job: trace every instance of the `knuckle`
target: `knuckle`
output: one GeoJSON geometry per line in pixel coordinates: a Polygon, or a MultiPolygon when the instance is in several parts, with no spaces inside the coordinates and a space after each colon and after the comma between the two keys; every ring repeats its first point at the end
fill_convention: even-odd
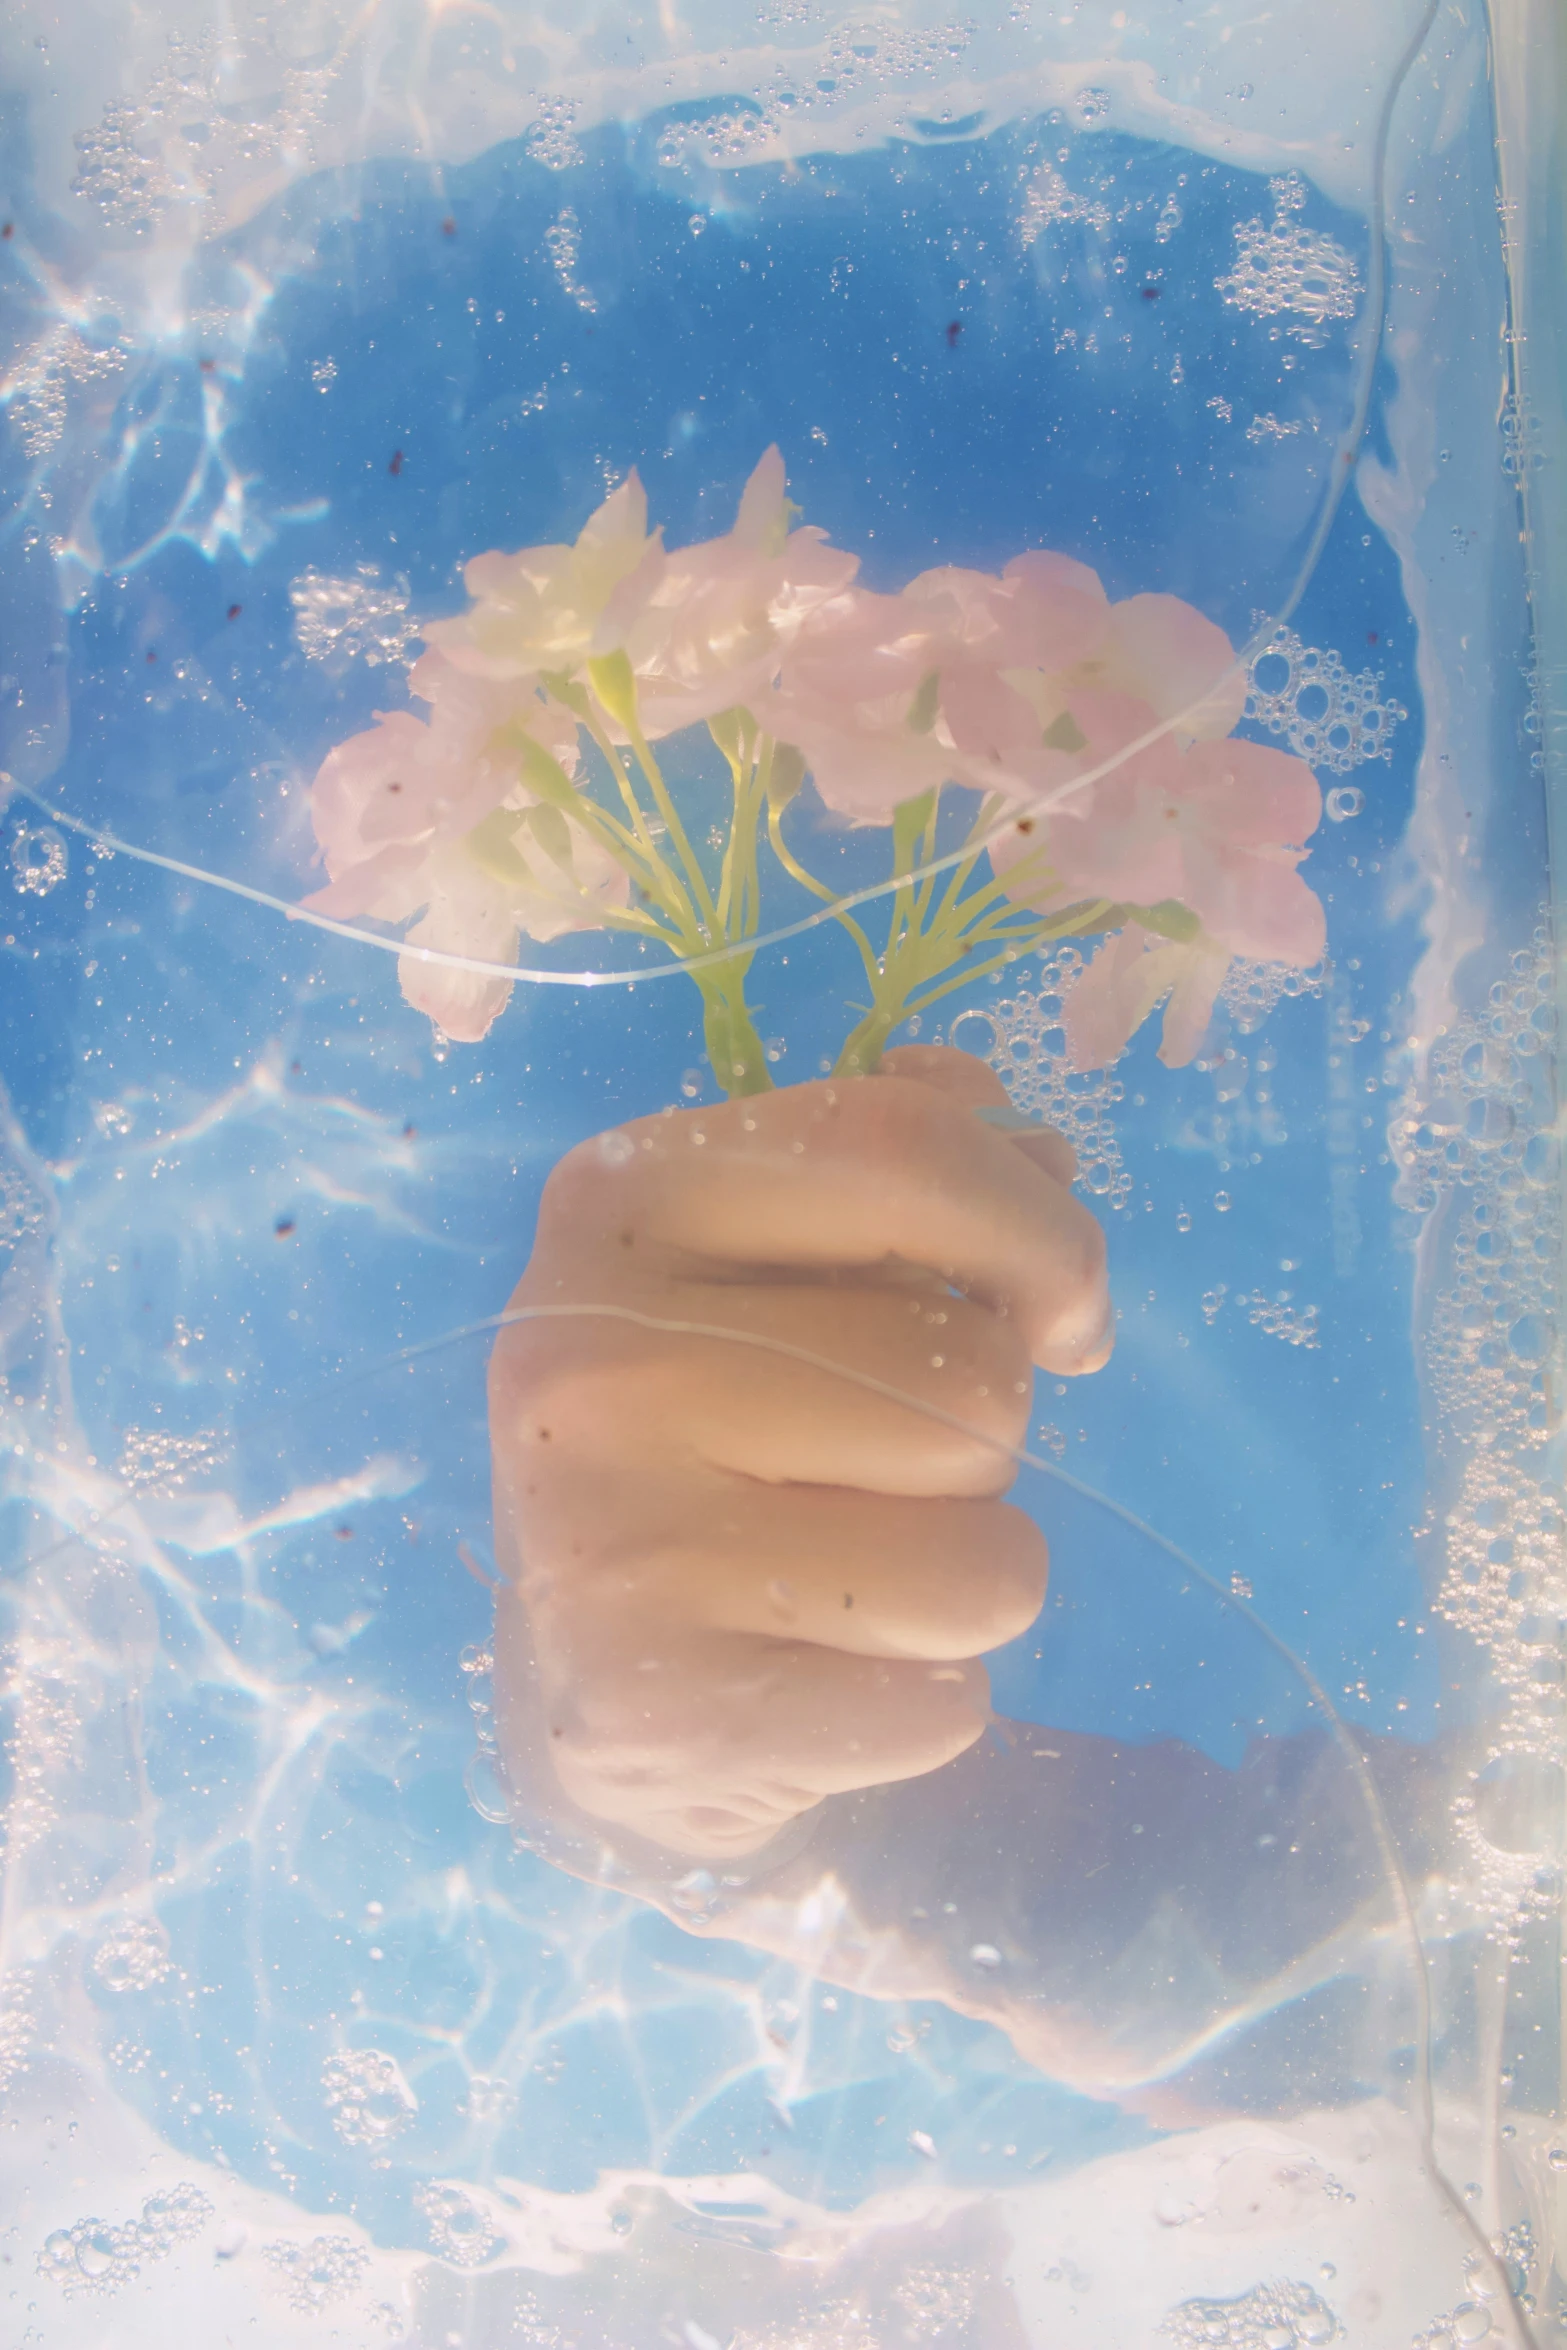
{"type": "Polygon", "coordinates": [[[918,1150],[930,1133],[941,1104],[929,1088],[892,1074],[849,1080],[832,1089],[837,1097],[826,1113],[835,1120],[841,1140],[855,1149],[856,1154],[899,1162],[918,1150]]]}

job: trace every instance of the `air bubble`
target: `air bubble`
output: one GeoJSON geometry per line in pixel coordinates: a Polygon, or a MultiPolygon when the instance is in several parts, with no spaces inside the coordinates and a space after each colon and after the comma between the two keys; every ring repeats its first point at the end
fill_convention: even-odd
{"type": "Polygon", "coordinates": [[[1231,1196],[1225,1191],[1221,1190],[1214,1195],[1214,1208],[1217,1213],[1224,1214],[1229,1212],[1232,1205],[1231,1196]]]}
{"type": "Polygon", "coordinates": [[[1550,1335],[1544,1319],[1539,1313],[1530,1313],[1519,1318],[1509,1330],[1509,1346],[1513,1355],[1521,1362],[1531,1364],[1543,1361],[1549,1350],[1550,1335]]]}
{"type": "Polygon", "coordinates": [[[1340,823],[1350,820],[1362,812],[1365,804],[1365,795],[1357,786],[1340,786],[1332,788],[1326,795],[1325,808],[1330,821],[1340,823]]]}
{"type": "Polygon", "coordinates": [[[1471,1102],[1466,1113],[1464,1130],[1469,1140],[1488,1148],[1504,1143],[1513,1133],[1516,1125],[1516,1114],[1510,1105],[1491,1097],[1482,1097],[1471,1102]]]}
{"type": "Polygon", "coordinates": [[[10,852],[14,887],[19,893],[46,896],[66,877],[68,862],[66,845],[60,834],[50,826],[23,826],[14,833],[10,852]]]}

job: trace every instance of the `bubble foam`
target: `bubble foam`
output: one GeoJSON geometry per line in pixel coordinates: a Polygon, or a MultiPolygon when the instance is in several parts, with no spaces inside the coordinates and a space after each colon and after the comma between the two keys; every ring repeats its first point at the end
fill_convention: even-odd
{"type": "Polygon", "coordinates": [[[1342,774],[1371,760],[1390,760],[1392,731],[1409,714],[1399,702],[1382,694],[1382,673],[1366,669],[1351,676],[1338,652],[1306,646],[1292,630],[1280,626],[1250,662],[1245,716],[1274,734],[1284,736],[1291,751],[1314,766],[1342,774]]]}
{"type": "Polygon", "coordinates": [[[1354,316],[1360,293],[1360,275],[1353,257],[1327,234],[1305,228],[1293,218],[1306,204],[1306,188],[1297,174],[1289,173],[1269,182],[1275,216],[1270,224],[1256,217],[1234,226],[1237,249],[1234,271],[1213,281],[1224,302],[1262,318],[1291,313],[1305,322],[1287,329],[1292,338],[1314,348],[1326,341],[1326,324],[1354,316]]]}
{"type": "Polygon", "coordinates": [[[1552,948],[1543,925],[1475,1011],[1436,1039],[1420,1081],[1409,1086],[1388,1128],[1398,1204],[1422,1217],[1445,1258],[1446,1279],[1433,1298],[1426,1336],[1426,1376],[1442,1423],[1450,1468],[1447,1506],[1429,1521],[1443,1548],[1436,1611],[1484,1650],[1502,1701],[1485,1756],[1453,1806],[1458,1832],[1474,1873],[1474,1893],[1494,1935],[1514,1943],[1530,1917],[1553,1912],[1561,1900],[1560,1856],[1552,1823],[1567,1752],[1567,1707],[1559,1674],[1558,1625],[1567,1614],[1566,1511],[1545,1472],[1559,1416],[1554,1400],[1561,1234],[1560,1171],[1550,1056],[1557,1024],[1552,948]]]}
{"type": "Polygon", "coordinates": [[[374,564],[360,563],[352,576],[333,576],[309,568],[291,583],[289,593],[295,611],[294,634],[307,659],[321,663],[329,674],[342,674],[356,658],[370,667],[408,663],[420,630],[409,614],[410,589],[407,578],[400,574],[388,584],[374,564]]]}
{"type": "Polygon", "coordinates": [[[1124,1166],[1112,1118],[1113,1107],[1123,1098],[1124,1087],[1106,1071],[1082,1073],[1070,1067],[1062,1025],[1063,997],[1084,968],[1084,956],[1075,948],[1063,947],[1040,959],[1035,990],[1021,990],[997,1003],[960,1013],[952,1024],[948,1041],[977,1054],[999,1073],[1017,1109],[1046,1122],[1065,1135],[1077,1152],[1079,1185],[1114,1209],[1126,1206],[1133,1180],[1124,1166]]]}
{"type": "Polygon", "coordinates": [[[57,2283],[67,2296],[82,2292],[107,2295],[139,2276],[144,2266],[161,2259],[200,2231],[213,2214],[213,2204],[194,2184],[181,2183],[146,2197],[139,2218],[116,2225],[89,2216],[51,2232],[37,2255],[37,2273],[57,2283]]]}

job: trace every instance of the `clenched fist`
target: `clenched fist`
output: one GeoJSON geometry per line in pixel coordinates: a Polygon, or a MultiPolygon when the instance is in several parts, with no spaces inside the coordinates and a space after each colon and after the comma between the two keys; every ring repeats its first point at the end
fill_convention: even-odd
{"type": "Polygon", "coordinates": [[[534,1252],[491,1358],[490,1401],[498,1553],[510,1582],[497,1615],[495,1693],[503,1750],[536,1787],[544,1765],[579,1812],[670,1852],[716,1861],[756,1851],[826,1795],[933,1772],[975,1742],[988,1718],[988,1680],[976,1658],[1027,1628],[1045,1593],[1047,1546],[1030,1519],[1003,1500],[1027,1426],[1034,1365],[1060,1375],[1099,1368],[1112,1343],[1101,1229],[1071,1194],[1072,1150],[1051,1132],[1006,1133],[974,1113],[1007,1101],[987,1067],[950,1049],[907,1047],[888,1054],[875,1078],[824,1082],[634,1122],[581,1144],[555,1168],[544,1191],[534,1252]]]}

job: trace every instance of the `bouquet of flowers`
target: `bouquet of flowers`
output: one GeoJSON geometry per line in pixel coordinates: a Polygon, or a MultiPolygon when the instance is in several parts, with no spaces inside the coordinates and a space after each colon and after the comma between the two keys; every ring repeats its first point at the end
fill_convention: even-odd
{"type": "Polygon", "coordinates": [[[1294,756],[1235,737],[1247,680],[1224,633],[1177,597],[1142,593],[1112,604],[1092,569],[1059,553],[1023,552],[994,574],[941,566],[889,596],[856,585],[858,561],[797,520],[777,449],[768,450],[747,484],[729,534],[672,552],[647,527],[646,496],[634,472],[593,514],[575,543],[481,554],[467,566],[468,611],[430,625],[408,683],[430,718],[394,711],[329,753],[312,786],[313,823],[331,881],[306,903],[334,916],[406,924],[403,993],[454,1040],[479,1041],[505,1007],[510,981],[421,956],[421,950],[510,965],[521,940],[605,927],[632,932],[688,964],[703,998],[706,1051],[728,1094],[764,1091],[772,1082],[745,991],[761,920],[765,855],[839,919],[861,958],[866,994],[837,1066],[868,1073],[898,1024],[1002,964],[1068,935],[1104,937],[1065,1001],[1068,1053],[1080,1070],[1106,1065],[1162,1002],[1164,1061],[1181,1066],[1197,1052],[1233,957],[1307,968],[1324,952],[1324,912],[1297,870],[1322,809],[1313,772],[1294,756]],[[883,943],[790,846],[790,812],[808,783],[840,820],[891,829],[883,943]],[[703,726],[728,770],[728,822],[696,842],[655,747],[703,726]],[[936,852],[943,795],[963,793],[967,825],[957,848],[936,852]]]}

